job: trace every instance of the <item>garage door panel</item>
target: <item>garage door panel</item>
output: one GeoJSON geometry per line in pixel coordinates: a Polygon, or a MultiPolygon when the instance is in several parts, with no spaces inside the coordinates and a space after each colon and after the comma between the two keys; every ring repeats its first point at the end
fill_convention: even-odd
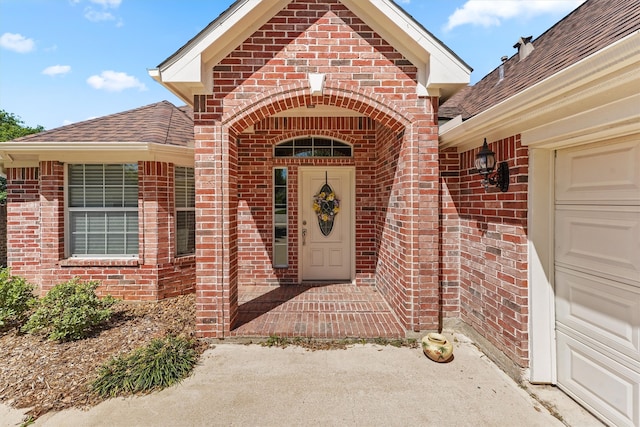
{"type": "Polygon", "coordinates": [[[558,354],[558,361],[559,385],[569,394],[577,400],[589,407],[614,425],[625,426],[634,426],[640,425],[640,394],[640,366],[626,366],[610,359],[607,355],[580,342],[569,335],[559,332],[557,336],[558,344],[566,350],[558,354]]]}
{"type": "Polygon", "coordinates": [[[637,140],[632,139],[624,142],[618,143],[611,142],[565,150],[556,158],[556,203],[619,204],[637,204],[640,200],[640,171],[637,167],[640,163],[640,145],[637,140]]]}
{"type": "Polygon", "coordinates": [[[595,275],[612,278],[629,283],[640,283],[640,223],[640,208],[628,206],[614,208],[601,206],[597,207],[563,206],[557,206],[556,213],[556,265],[589,272],[595,275]]]}
{"type": "Polygon", "coordinates": [[[584,336],[595,344],[601,346],[603,351],[614,350],[640,363],[640,288],[562,268],[557,268],[556,273],[556,318],[559,330],[571,329],[584,336]]]}
{"type": "Polygon", "coordinates": [[[554,277],[558,386],[613,425],[640,427],[640,136],[634,135],[628,137],[557,151],[555,163],[555,270],[554,277]]]}

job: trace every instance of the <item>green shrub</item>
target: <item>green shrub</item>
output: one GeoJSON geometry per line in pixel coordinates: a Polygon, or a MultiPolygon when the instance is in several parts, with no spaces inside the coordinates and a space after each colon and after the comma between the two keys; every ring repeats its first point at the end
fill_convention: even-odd
{"type": "Polygon", "coordinates": [[[2,268],[0,271],[0,328],[12,323],[22,323],[25,319],[29,309],[36,300],[33,293],[34,287],[23,278],[16,276],[11,276],[9,268],[2,268]]]}
{"type": "Polygon", "coordinates": [[[91,385],[92,389],[102,397],[114,397],[119,395],[153,391],[170,386],[180,381],[188,376],[198,361],[198,354],[192,341],[180,337],[168,336],[169,337],[153,339],[147,346],[136,349],[127,355],[113,357],[99,369],[99,376],[91,385]]]}
{"type": "Polygon", "coordinates": [[[99,325],[109,319],[112,314],[110,307],[117,301],[109,296],[101,299],[97,297],[95,290],[100,283],[94,281],[88,282],[83,282],[75,278],[69,281],[57,285],[48,292],[46,296],[37,303],[35,311],[24,326],[23,331],[30,333],[42,333],[48,336],[50,340],[65,341],[78,340],[86,337],[99,325]]]}

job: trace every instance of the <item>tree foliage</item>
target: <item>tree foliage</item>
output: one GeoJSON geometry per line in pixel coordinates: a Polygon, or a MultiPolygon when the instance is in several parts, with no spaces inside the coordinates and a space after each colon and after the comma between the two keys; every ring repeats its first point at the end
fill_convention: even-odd
{"type": "Polygon", "coordinates": [[[8,141],[31,134],[38,133],[44,130],[44,127],[39,125],[35,127],[30,127],[26,126],[19,116],[0,109],[0,141],[8,141]]]}
{"type": "MultiPolygon", "coordinates": [[[[38,133],[44,130],[43,126],[39,125],[35,127],[30,127],[26,126],[19,116],[1,109],[0,110],[0,141],[8,141],[31,134],[38,133]]],[[[0,204],[4,203],[6,199],[6,179],[0,175],[0,204]]]]}

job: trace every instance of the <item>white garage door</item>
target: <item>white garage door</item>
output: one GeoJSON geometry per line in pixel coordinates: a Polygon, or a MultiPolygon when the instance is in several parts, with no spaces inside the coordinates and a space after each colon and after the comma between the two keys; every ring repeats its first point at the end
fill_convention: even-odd
{"type": "Polygon", "coordinates": [[[558,385],[570,395],[614,426],[640,426],[640,138],[604,142],[556,152],[555,267],[558,385]]]}

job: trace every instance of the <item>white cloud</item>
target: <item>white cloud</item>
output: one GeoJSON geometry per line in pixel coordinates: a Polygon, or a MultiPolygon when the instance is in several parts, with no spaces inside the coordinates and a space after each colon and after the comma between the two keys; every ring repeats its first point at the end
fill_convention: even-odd
{"type": "MultiPolygon", "coordinates": [[[[123,23],[122,19],[114,15],[110,10],[117,9],[123,0],[89,0],[89,2],[99,6],[96,8],[89,6],[85,7],[84,11],[84,15],[87,20],[94,22],[112,21],[117,20],[116,26],[121,27],[123,23]]],[[[70,0],[75,4],[79,3],[82,0],[70,0]]]]}
{"type": "Polygon", "coordinates": [[[117,8],[121,5],[121,0],[90,0],[91,2],[92,3],[101,5],[106,8],[117,8]]]}
{"type": "Polygon", "coordinates": [[[553,13],[553,14],[566,13],[572,10],[586,0],[556,0],[552,1],[548,0],[468,0],[461,8],[457,8],[455,12],[450,16],[445,27],[447,31],[459,26],[467,24],[482,26],[486,27],[495,26],[499,26],[503,20],[519,17],[530,18],[539,15],[553,13]]]}
{"type": "Polygon", "coordinates": [[[141,91],[147,90],[147,87],[135,77],[122,72],[117,72],[108,70],[103,72],[99,75],[93,75],[87,79],[87,83],[95,89],[104,90],[112,92],[119,92],[128,89],[136,88],[141,91]]]}
{"type": "Polygon", "coordinates": [[[115,20],[115,16],[109,12],[105,11],[97,11],[89,7],[89,8],[85,9],[85,15],[84,15],[86,19],[92,22],[97,22],[115,20]]]}
{"type": "Polygon", "coordinates": [[[33,51],[35,48],[35,43],[33,39],[27,38],[20,34],[8,33],[4,33],[0,38],[0,47],[20,53],[27,53],[33,51]]]}
{"type": "Polygon", "coordinates": [[[71,70],[71,66],[65,65],[53,65],[55,66],[50,66],[46,68],[42,71],[42,75],[43,74],[51,76],[62,75],[69,73],[71,70]]]}

